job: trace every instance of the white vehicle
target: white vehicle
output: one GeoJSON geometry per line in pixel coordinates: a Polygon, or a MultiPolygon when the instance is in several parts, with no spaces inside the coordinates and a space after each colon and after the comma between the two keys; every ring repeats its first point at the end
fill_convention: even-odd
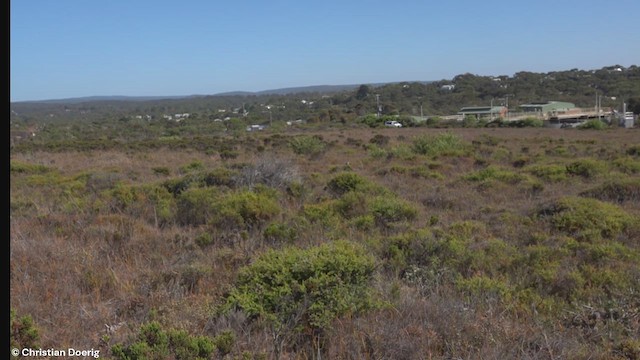
{"type": "Polygon", "coordinates": [[[385,126],[390,127],[402,128],[402,124],[397,121],[386,121],[385,124],[385,126]]]}

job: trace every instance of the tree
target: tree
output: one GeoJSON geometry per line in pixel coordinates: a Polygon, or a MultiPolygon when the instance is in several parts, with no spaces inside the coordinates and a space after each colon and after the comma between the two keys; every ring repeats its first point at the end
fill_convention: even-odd
{"type": "Polygon", "coordinates": [[[628,99],[627,110],[632,112],[635,114],[640,114],[640,96],[636,97],[633,97],[628,99]]]}
{"type": "Polygon", "coordinates": [[[367,85],[361,85],[358,89],[356,95],[356,99],[361,100],[367,98],[370,92],[370,87],[367,85]]]}

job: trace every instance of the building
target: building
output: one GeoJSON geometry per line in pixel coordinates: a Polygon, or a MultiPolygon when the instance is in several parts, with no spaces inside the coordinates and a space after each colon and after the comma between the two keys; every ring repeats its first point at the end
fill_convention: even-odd
{"type": "Polygon", "coordinates": [[[500,117],[506,117],[507,113],[507,108],[504,106],[477,106],[473,107],[464,107],[457,113],[463,117],[470,116],[474,116],[478,119],[494,119],[500,117]]]}
{"type": "Polygon", "coordinates": [[[575,108],[574,103],[555,101],[548,101],[546,102],[532,102],[534,103],[520,105],[522,112],[529,113],[535,113],[546,116],[549,115],[553,115],[559,113],[564,113],[569,111],[575,108]]]}

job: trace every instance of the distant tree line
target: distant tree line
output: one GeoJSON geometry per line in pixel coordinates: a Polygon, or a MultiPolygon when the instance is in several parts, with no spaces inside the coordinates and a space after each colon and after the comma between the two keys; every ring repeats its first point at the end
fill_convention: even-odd
{"type": "Polygon", "coordinates": [[[145,121],[166,122],[166,115],[190,113],[189,121],[210,121],[236,118],[247,124],[270,124],[277,122],[301,120],[314,123],[333,122],[346,123],[370,114],[416,116],[436,116],[456,114],[462,106],[508,105],[510,109],[517,111],[518,106],[530,102],[555,100],[575,103],[579,107],[594,107],[597,103],[606,108],[622,109],[622,103],[626,102],[628,111],[640,113],[640,67],[635,65],[627,68],[617,65],[595,70],[573,70],[543,73],[519,72],[511,76],[482,76],[466,73],[450,79],[431,82],[402,82],[378,86],[364,84],[353,90],[330,93],[311,92],[276,95],[245,95],[199,96],[176,99],[141,101],[93,101],[77,103],[51,102],[23,102],[11,104],[11,123],[15,128],[35,123],[94,122],[98,124],[116,119],[122,122],[137,122],[142,116],[145,121]]]}

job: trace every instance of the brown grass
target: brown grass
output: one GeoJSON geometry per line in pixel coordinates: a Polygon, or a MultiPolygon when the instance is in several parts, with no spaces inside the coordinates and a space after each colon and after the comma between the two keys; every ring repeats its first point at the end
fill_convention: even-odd
{"type": "MultiPolygon", "coordinates": [[[[444,229],[458,221],[473,220],[484,223],[491,236],[521,247],[532,242],[538,232],[548,237],[555,231],[545,223],[533,223],[536,209],[562,196],[575,196],[620,175],[636,179],[640,174],[623,174],[612,170],[593,178],[571,177],[567,181],[551,182],[530,177],[513,184],[499,180],[476,182],[465,179],[467,175],[491,166],[523,175],[522,164],[565,164],[576,158],[596,158],[606,163],[625,154],[626,149],[640,142],[638,130],[586,131],[549,129],[443,129],[405,128],[401,129],[332,129],[320,133],[328,148],[317,156],[295,156],[283,141],[270,141],[272,134],[262,134],[235,159],[229,160],[188,149],[182,150],[32,153],[12,153],[11,161],[44,165],[70,179],[85,173],[116,173],[120,182],[131,185],[158,184],[166,179],[181,177],[180,168],[197,160],[207,169],[255,164],[267,155],[286,160],[300,175],[303,192],[297,198],[278,189],[282,211],[273,221],[299,225],[304,204],[316,204],[331,198],[324,187],[340,171],[354,171],[417,207],[419,216],[410,222],[383,229],[360,230],[346,223],[331,229],[318,224],[300,225],[296,245],[309,246],[333,239],[346,238],[374,245],[379,239],[421,228],[444,229]],[[377,133],[389,137],[384,149],[410,145],[415,136],[443,133],[450,130],[464,139],[472,149],[467,155],[431,158],[422,154],[410,160],[394,157],[372,158],[365,148],[377,133]],[[169,176],[154,172],[157,167],[169,168],[169,176]],[[254,143],[265,144],[264,152],[254,149],[254,143]],[[540,190],[531,185],[535,179],[543,186],[540,190]]],[[[83,198],[89,202],[70,207],[64,202],[73,197],[75,187],[66,193],[55,185],[33,185],[28,174],[11,174],[11,308],[33,317],[39,331],[41,348],[101,347],[106,355],[110,346],[136,333],[140,324],[156,319],[168,327],[186,329],[192,333],[212,335],[231,327],[238,338],[232,355],[239,355],[244,351],[271,356],[270,336],[262,325],[235,318],[216,318],[213,311],[233,284],[238,270],[266,249],[283,245],[264,241],[261,225],[233,233],[207,227],[181,226],[174,222],[159,227],[147,219],[100,206],[101,192],[83,198]],[[203,247],[195,239],[205,231],[213,234],[213,242],[203,247]],[[107,332],[105,325],[123,324],[114,332],[107,332]]],[[[623,358],[615,347],[625,339],[619,338],[606,341],[600,332],[586,339],[578,329],[567,325],[561,316],[540,318],[535,312],[516,310],[504,304],[470,301],[451,283],[425,295],[394,274],[380,270],[378,284],[380,294],[391,306],[362,316],[337,319],[325,340],[324,357],[335,359],[540,359],[623,358]]],[[[630,201],[619,204],[626,211],[640,219],[640,204],[630,201]]],[[[312,348],[288,349],[291,358],[311,358],[312,348]]],[[[627,323],[629,329],[639,330],[637,313],[627,323]]],[[[639,249],[640,243],[631,239],[624,243],[639,249]]]]}

